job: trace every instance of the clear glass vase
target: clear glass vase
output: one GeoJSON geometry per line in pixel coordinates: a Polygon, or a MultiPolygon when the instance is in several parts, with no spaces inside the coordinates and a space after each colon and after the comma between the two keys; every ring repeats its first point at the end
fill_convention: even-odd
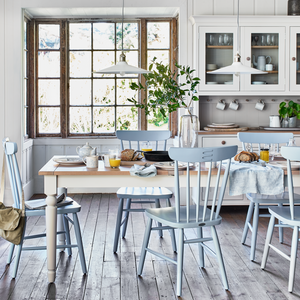
{"type": "Polygon", "coordinates": [[[195,115],[186,114],[188,115],[185,115],[181,116],[180,120],[179,135],[179,146],[182,147],[198,147],[198,140],[199,122],[198,117],[195,115]]]}

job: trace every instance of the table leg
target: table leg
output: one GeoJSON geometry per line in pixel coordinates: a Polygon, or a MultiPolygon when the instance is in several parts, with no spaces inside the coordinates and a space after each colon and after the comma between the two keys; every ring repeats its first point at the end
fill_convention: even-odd
{"type": "Polygon", "coordinates": [[[48,194],[46,200],[46,205],[47,203],[46,212],[46,228],[47,250],[47,256],[48,278],[48,282],[51,283],[55,281],[56,271],[56,243],[57,221],[57,212],[56,199],[55,195],[51,194],[48,194]]]}

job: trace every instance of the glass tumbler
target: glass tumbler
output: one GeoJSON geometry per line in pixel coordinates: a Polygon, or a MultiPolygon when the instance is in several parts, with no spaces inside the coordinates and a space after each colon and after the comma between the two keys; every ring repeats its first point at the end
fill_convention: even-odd
{"type": "Polygon", "coordinates": [[[260,151],[260,159],[268,163],[269,161],[269,145],[266,145],[265,143],[264,148],[263,147],[260,151]]]}

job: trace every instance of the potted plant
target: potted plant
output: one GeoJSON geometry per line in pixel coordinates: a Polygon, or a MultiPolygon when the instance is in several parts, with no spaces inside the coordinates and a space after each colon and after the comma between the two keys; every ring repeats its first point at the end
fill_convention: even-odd
{"type": "MultiPolygon", "coordinates": [[[[198,130],[198,118],[192,115],[191,108],[193,101],[197,101],[200,99],[196,95],[198,86],[200,82],[199,77],[193,77],[193,72],[196,71],[187,66],[183,66],[175,63],[175,70],[171,71],[169,65],[165,65],[161,62],[158,62],[156,57],[154,57],[149,67],[151,73],[143,74],[146,80],[146,84],[138,83],[131,83],[130,88],[135,91],[139,91],[144,90],[147,97],[140,102],[133,98],[126,99],[137,107],[145,110],[145,115],[153,114],[153,116],[157,118],[160,116],[166,118],[168,114],[175,111],[179,108],[187,108],[190,124],[188,129],[184,129],[180,127],[180,134],[182,134],[186,131],[189,140],[185,146],[193,146],[197,146],[197,140],[194,136],[198,130]]],[[[184,126],[182,119],[180,124],[184,126]]]]}
{"type": "Polygon", "coordinates": [[[279,105],[279,114],[282,120],[282,127],[296,127],[296,120],[299,119],[300,119],[300,104],[296,103],[293,101],[289,101],[288,103],[286,102],[281,102],[279,105]]]}

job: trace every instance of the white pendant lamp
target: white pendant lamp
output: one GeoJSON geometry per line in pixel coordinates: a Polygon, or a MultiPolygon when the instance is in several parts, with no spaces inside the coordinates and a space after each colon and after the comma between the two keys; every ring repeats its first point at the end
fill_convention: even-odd
{"type": "Polygon", "coordinates": [[[115,65],[98,71],[93,72],[93,73],[98,74],[121,74],[119,75],[123,76],[126,74],[140,74],[149,73],[151,72],[141,68],[140,68],[129,65],[126,61],[126,57],[123,50],[123,35],[124,11],[124,0],[123,0],[122,13],[122,52],[120,56],[119,62],[115,65]]]}
{"type": "Polygon", "coordinates": [[[241,57],[239,53],[239,37],[240,33],[239,22],[239,0],[238,1],[237,24],[237,53],[234,58],[234,62],[231,65],[212,71],[206,73],[213,74],[233,74],[237,75],[242,74],[266,74],[269,72],[262,71],[258,69],[253,68],[246,66],[241,63],[241,57]]]}

